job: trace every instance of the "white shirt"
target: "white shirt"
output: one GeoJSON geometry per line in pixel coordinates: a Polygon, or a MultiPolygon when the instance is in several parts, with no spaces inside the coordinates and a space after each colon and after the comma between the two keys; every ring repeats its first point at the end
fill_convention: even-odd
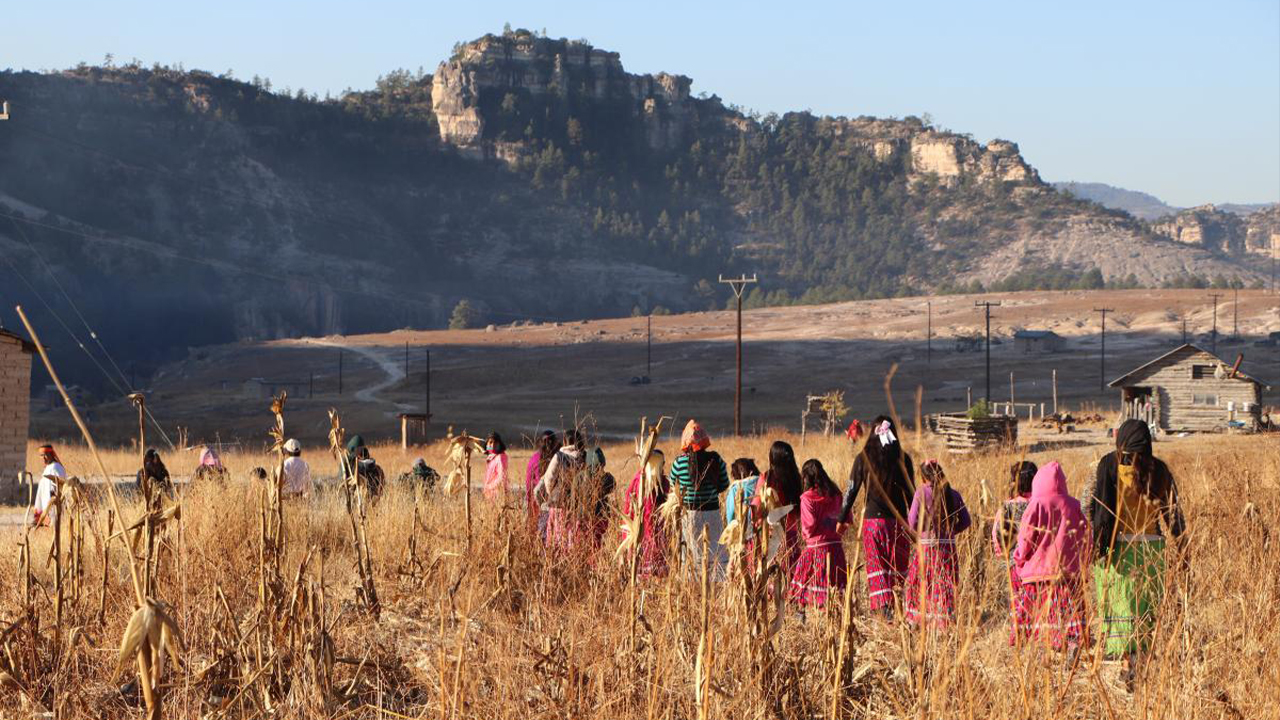
{"type": "Polygon", "coordinates": [[[42,472],[37,488],[35,499],[35,508],[41,515],[41,524],[53,525],[57,518],[56,508],[50,510],[51,503],[58,494],[58,483],[50,478],[66,479],[65,470],[60,462],[55,461],[47,465],[42,472]]]}
{"type": "Polygon", "coordinates": [[[283,496],[309,496],[311,488],[310,466],[298,456],[288,456],[283,463],[284,480],[282,490],[283,496]]]}

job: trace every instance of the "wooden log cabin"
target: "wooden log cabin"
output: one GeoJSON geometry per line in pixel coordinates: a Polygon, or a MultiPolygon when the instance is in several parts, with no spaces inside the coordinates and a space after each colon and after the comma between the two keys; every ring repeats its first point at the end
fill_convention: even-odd
{"type": "Polygon", "coordinates": [[[1269,386],[1240,370],[1238,360],[1234,367],[1213,354],[1192,344],[1186,344],[1137,368],[1110,383],[1111,387],[1120,389],[1124,418],[1139,418],[1166,432],[1217,432],[1234,428],[1252,430],[1258,429],[1261,419],[1262,391],[1269,386]]]}

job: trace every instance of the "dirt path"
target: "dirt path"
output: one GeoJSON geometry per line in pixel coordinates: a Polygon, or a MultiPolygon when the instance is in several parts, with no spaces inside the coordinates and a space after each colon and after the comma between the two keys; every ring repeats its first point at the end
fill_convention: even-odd
{"type": "Polygon", "coordinates": [[[368,403],[389,405],[397,412],[406,412],[412,410],[412,406],[402,403],[398,403],[378,397],[379,393],[405,379],[405,373],[400,364],[374,346],[358,345],[328,340],[312,340],[314,344],[344,349],[359,355],[373,362],[385,373],[386,377],[381,381],[357,390],[355,396],[357,400],[368,403]]]}

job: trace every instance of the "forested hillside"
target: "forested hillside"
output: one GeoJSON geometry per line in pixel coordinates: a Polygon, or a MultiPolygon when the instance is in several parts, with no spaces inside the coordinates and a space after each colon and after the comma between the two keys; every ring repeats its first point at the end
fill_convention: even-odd
{"type": "Polygon", "coordinates": [[[1162,238],[1141,221],[1055,191],[1042,181],[1011,141],[981,142],[933,127],[924,119],[829,118],[803,113],[759,117],[692,89],[689,77],[627,74],[618,56],[586,44],[515,31],[459,45],[435,73],[396,71],[380,78],[374,89],[327,98],[225,74],[116,62],[52,73],[0,72],[0,97],[11,102],[12,120],[0,124],[0,244],[5,305],[22,301],[52,321],[37,293],[61,314],[74,318],[63,289],[120,355],[150,367],[195,345],[240,339],[443,326],[460,300],[469,299],[474,323],[570,318],[724,305],[718,273],[758,272],[762,281],[752,303],[813,302],[992,286],[1159,285],[1194,276],[1258,279],[1244,258],[1162,238]]]}

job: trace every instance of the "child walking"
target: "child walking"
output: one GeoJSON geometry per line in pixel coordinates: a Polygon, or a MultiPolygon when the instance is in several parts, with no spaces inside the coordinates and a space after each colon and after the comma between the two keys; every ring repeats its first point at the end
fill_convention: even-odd
{"type": "Polygon", "coordinates": [[[1021,593],[1021,583],[1014,560],[1014,553],[1024,513],[1030,501],[1033,484],[1038,468],[1032,461],[1020,461],[1010,468],[1009,498],[1004,501],[998,510],[992,528],[992,541],[994,550],[1001,563],[1006,566],[1009,578],[1009,589],[1010,627],[1009,644],[1014,645],[1017,640],[1018,628],[1028,626],[1029,621],[1020,603],[1021,593]]]}
{"type": "Polygon", "coordinates": [[[925,621],[934,627],[945,628],[952,622],[955,610],[955,592],[958,576],[955,536],[967,529],[971,523],[971,518],[960,493],[950,486],[941,465],[935,460],[928,460],[921,467],[922,482],[915,492],[907,518],[909,525],[917,532],[919,548],[912,553],[906,584],[906,618],[912,625],[925,621]]]}
{"type": "Polygon", "coordinates": [[[796,564],[791,583],[789,598],[802,607],[821,608],[825,606],[832,591],[840,592],[847,585],[847,570],[846,559],[838,527],[841,522],[842,495],[818,460],[810,459],[804,464],[801,474],[804,491],[800,498],[800,526],[805,546],[796,564]]]}
{"type": "Polygon", "coordinates": [[[1014,631],[1017,639],[1039,639],[1056,650],[1066,649],[1073,652],[1089,643],[1084,611],[1082,573],[1087,564],[1091,540],[1089,529],[1078,500],[1069,494],[1065,475],[1058,462],[1051,462],[1038,470],[1034,478],[1030,500],[1023,516],[1013,557],[1017,576],[1020,580],[1014,631]]]}

